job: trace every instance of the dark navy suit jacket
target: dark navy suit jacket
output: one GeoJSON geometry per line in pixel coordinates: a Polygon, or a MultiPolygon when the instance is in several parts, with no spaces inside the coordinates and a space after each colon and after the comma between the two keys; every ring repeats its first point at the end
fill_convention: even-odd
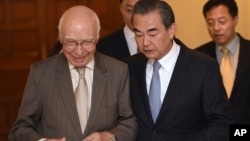
{"type": "MultiPolygon", "coordinates": [[[[238,65],[237,67],[235,80],[231,96],[229,100],[232,108],[233,114],[233,118],[237,124],[250,124],[250,58],[250,41],[245,39],[239,34],[238,35],[240,38],[240,45],[239,54],[238,65]]],[[[197,48],[197,50],[205,53],[211,56],[216,59],[216,55],[215,46],[216,48],[215,42],[211,41],[197,48]]]]}
{"type": "Polygon", "coordinates": [[[130,76],[130,87],[133,110],[137,118],[138,126],[138,136],[137,141],[229,141],[229,125],[231,122],[231,114],[225,90],[223,86],[218,63],[212,58],[204,54],[187,48],[184,44],[180,44],[181,47],[179,55],[164,99],[162,105],[159,115],[155,124],[153,121],[151,114],[146,86],[146,67],[148,59],[144,55],[140,53],[125,59],[129,66],[130,76]]]}
{"type": "Polygon", "coordinates": [[[99,42],[97,44],[97,50],[102,53],[109,56],[113,57],[119,60],[121,60],[125,58],[126,57],[130,56],[130,54],[127,43],[125,37],[124,33],[123,28],[122,28],[117,31],[99,40],[99,42]]]}

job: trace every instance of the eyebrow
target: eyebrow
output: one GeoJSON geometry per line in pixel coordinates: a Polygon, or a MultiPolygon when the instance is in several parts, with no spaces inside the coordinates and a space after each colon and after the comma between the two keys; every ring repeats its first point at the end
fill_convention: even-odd
{"type": "Polygon", "coordinates": [[[136,28],[134,28],[134,32],[139,32],[141,31],[136,28]]]}
{"type": "MultiPolygon", "coordinates": [[[[146,31],[148,32],[153,32],[159,30],[156,28],[151,28],[146,31]]],[[[135,28],[134,27],[134,32],[141,32],[139,29],[135,28]]]]}
{"type": "Polygon", "coordinates": [[[157,31],[159,29],[155,28],[151,28],[146,31],[150,32],[157,31]]]}
{"type": "Polygon", "coordinates": [[[226,17],[224,16],[220,16],[222,17],[212,18],[208,18],[205,20],[217,20],[220,19],[218,20],[222,19],[226,19],[226,17]]]}
{"type": "MultiPolygon", "coordinates": [[[[80,40],[83,41],[90,41],[97,40],[93,38],[89,38],[89,39],[80,40]]],[[[70,38],[63,38],[66,40],[73,41],[77,41],[77,40],[70,38]]]]}

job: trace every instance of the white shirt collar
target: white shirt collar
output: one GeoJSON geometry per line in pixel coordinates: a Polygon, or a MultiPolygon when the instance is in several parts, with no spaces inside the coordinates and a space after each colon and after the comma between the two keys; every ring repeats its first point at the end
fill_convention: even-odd
{"type": "Polygon", "coordinates": [[[135,35],[133,31],[126,25],[124,27],[124,33],[126,38],[129,39],[134,39],[135,37],[135,35]]]}
{"type": "Polygon", "coordinates": [[[138,52],[137,43],[136,45],[135,35],[134,33],[131,29],[130,30],[126,24],[124,27],[124,35],[127,43],[128,49],[130,53],[130,55],[136,54],[138,52]]]}
{"type": "MultiPolygon", "coordinates": [[[[180,50],[180,46],[178,44],[177,45],[173,39],[173,45],[170,51],[163,57],[159,60],[158,60],[161,65],[162,68],[168,72],[170,72],[174,66],[179,55],[180,50]]],[[[154,61],[154,60],[150,59],[149,62],[152,66],[154,61]]]]}

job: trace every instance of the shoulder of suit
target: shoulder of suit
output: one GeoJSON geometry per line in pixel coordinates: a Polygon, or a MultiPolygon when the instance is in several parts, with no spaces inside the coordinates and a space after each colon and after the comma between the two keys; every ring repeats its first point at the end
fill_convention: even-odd
{"type": "Polygon", "coordinates": [[[65,62],[63,63],[67,64],[67,61],[64,55],[62,54],[58,54],[47,58],[43,60],[41,60],[31,65],[44,68],[49,68],[53,67],[52,68],[56,66],[60,63],[65,62]]]}
{"type": "Polygon", "coordinates": [[[123,30],[124,29],[120,29],[111,33],[106,36],[102,37],[99,41],[99,42],[110,41],[114,41],[112,42],[116,41],[112,39],[114,39],[124,37],[125,39],[125,36],[123,30]]]}
{"type": "Polygon", "coordinates": [[[148,59],[146,57],[143,53],[138,53],[136,54],[125,58],[124,61],[125,62],[129,64],[136,64],[134,65],[141,64],[146,64],[148,59]]]}
{"type": "Polygon", "coordinates": [[[194,49],[200,50],[199,49],[210,47],[213,46],[215,46],[215,42],[211,41],[207,42],[201,45],[194,49]]]}

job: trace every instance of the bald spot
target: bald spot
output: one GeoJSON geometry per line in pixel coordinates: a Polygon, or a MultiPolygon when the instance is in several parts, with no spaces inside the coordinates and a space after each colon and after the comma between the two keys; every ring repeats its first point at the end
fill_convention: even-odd
{"type": "Polygon", "coordinates": [[[100,25],[98,25],[99,23],[98,18],[94,11],[85,6],[75,6],[65,11],[60,20],[58,28],[59,28],[59,32],[61,32],[61,34],[67,33],[67,30],[72,30],[73,28],[77,30],[78,28],[79,30],[83,28],[89,29],[91,28],[96,31],[97,35],[99,33],[99,29],[98,29],[100,25]]]}

